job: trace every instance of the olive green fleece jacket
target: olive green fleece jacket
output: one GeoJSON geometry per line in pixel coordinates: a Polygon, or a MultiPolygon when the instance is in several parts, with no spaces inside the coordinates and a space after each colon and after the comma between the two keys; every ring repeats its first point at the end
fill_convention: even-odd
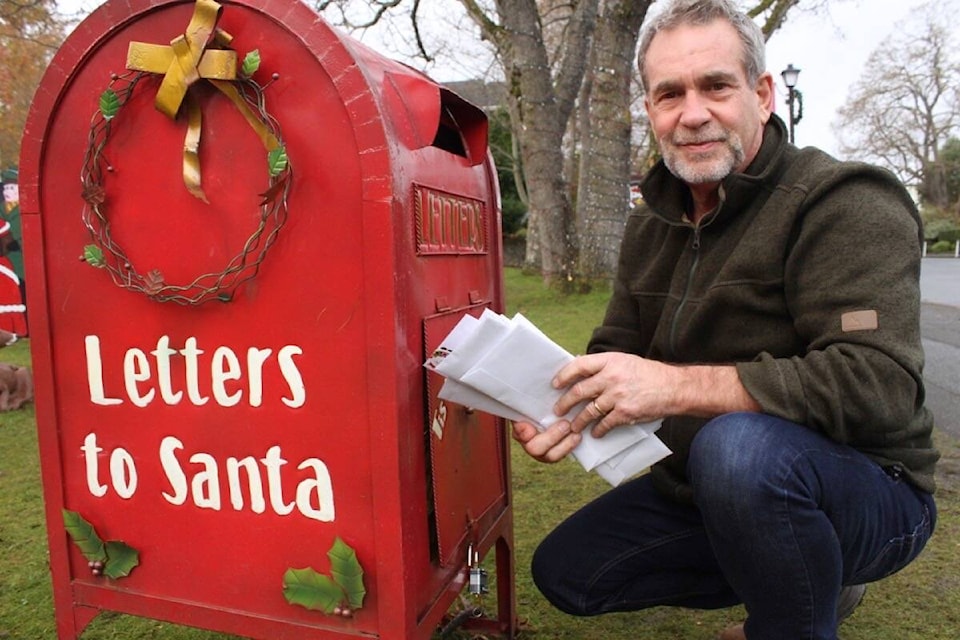
{"type": "MultiPolygon", "coordinates": [[[[814,148],[799,149],[787,143],[784,123],[774,115],[766,126],[760,152],[744,173],[733,174],[721,181],[719,206],[694,226],[685,215],[691,203],[688,188],[659,162],[641,183],[644,203],[628,218],[613,293],[602,325],[594,333],[587,351],[623,351],[670,363],[735,364],[743,384],[765,413],[803,424],[866,454],[882,466],[900,466],[909,480],[924,491],[934,492],[934,467],[939,455],[932,443],[933,415],[924,407],[923,354],[919,324],[922,229],[916,208],[902,185],[889,172],[861,163],[841,162],[814,148]]],[[[687,502],[691,496],[684,469],[691,442],[705,419],[670,415],[657,434],[674,452],[651,470],[655,485],[670,496],[687,502]]]]}

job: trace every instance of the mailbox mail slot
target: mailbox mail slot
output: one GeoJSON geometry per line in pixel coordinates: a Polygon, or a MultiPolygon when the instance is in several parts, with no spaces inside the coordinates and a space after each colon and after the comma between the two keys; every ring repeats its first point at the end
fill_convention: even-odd
{"type": "Polygon", "coordinates": [[[36,95],[23,141],[20,182],[28,264],[38,425],[58,636],[75,639],[101,610],[112,610],[256,638],[429,638],[468,583],[468,550],[481,557],[494,550],[497,588],[483,624],[506,637],[515,634],[511,501],[506,436],[503,421],[437,400],[440,381],[420,365],[463,314],[503,309],[497,184],[483,113],[440,85],[334,31],[308,7],[293,0],[199,0],[110,0],[79,25],[57,53],[36,95]]]}

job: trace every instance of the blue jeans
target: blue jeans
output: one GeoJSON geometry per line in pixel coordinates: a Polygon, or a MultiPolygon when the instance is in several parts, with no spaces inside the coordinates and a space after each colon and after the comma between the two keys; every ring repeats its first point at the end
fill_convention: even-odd
{"type": "Polygon", "coordinates": [[[539,546],[532,561],[533,579],[551,604],[570,614],[587,616],[616,611],[633,611],[660,605],[713,609],[744,603],[749,614],[744,628],[749,639],[836,639],[836,606],[841,586],[876,581],[903,568],[919,554],[932,533],[937,513],[932,496],[911,486],[895,469],[885,469],[850,447],[835,442],[809,428],[764,414],[740,413],[721,416],[707,423],[695,437],[688,462],[688,475],[694,491],[695,506],[678,503],[659,494],[645,475],[601,495],[557,527],[539,546]]]}

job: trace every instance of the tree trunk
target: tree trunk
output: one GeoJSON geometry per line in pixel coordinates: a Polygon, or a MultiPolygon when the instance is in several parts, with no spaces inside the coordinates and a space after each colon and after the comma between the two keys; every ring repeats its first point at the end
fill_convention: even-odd
{"type": "Polygon", "coordinates": [[[604,11],[598,21],[591,64],[593,80],[588,102],[580,107],[588,109],[588,117],[580,120],[589,124],[582,132],[576,223],[579,251],[578,276],[589,280],[612,277],[616,270],[619,247],[629,209],[630,147],[631,135],[630,95],[631,77],[635,73],[634,54],[641,25],[652,0],[607,0],[604,11]]]}
{"type": "MultiPolygon", "coordinates": [[[[921,199],[924,203],[939,209],[946,210],[950,208],[950,198],[947,183],[947,173],[946,168],[942,162],[935,158],[932,162],[925,163],[922,178],[922,183],[920,191],[921,199]]],[[[929,154],[936,156],[936,152],[929,154]]]]}
{"type": "Polygon", "coordinates": [[[572,17],[564,58],[557,67],[555,81],[551,70],[535,0],[497,0],[502,29],[498,45],[510,84],[511,114],[515,114],[515,131],[520,142],[526,189],[529,199],[529,218],[528,233],[534,236],[528,248],[527,266],[534,262],[531,252],[539,248],[539,266],[547,282],[571,279],[576,263],[573,212],[563,171],[562,138],[584,73],[586,56],[595,24],[597,0],[581,0],[572,17]]]}

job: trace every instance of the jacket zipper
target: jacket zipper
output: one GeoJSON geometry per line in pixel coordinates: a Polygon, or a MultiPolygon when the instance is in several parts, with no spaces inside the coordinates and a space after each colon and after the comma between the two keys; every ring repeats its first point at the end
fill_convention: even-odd
{"type": "Polygon", "coordinates": [[[689,270],[686,284],[683,295],[675,311],[671,320],[669,345],[672,358],[676,360],[676,337],[679,321],[679,317],[687,301],[692,285],[699,261],[701,225],[697,224],[693,226],[693,241],[691,247],[694,253],[694,258],[689,270]]]}

